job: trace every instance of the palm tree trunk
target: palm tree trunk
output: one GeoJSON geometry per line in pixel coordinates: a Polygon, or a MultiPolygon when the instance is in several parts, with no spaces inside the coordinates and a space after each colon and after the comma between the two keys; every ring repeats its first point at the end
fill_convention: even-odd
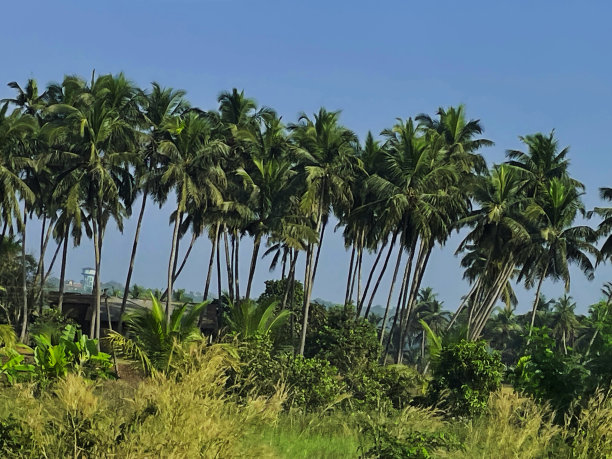
{"type": "Polygon", "coordinates": [[[21,255],[22,269],[22,286],[23,302],[21,330],[20,335],[20,339],[22,342],[25,341],[26,331],[27,333],[28,317],[28,303],[27,292],[26,259],[26,236],[27,210],[24,204],[24,214],[22,230],[22,251],[21,255]]]}
{"type": "Polygon", "coordinates": [[[58,300],[58,310],[63,313],[63,302],[65,286],[65,276],[67,257],[67,250],[69,237],[70,233],[68,224],[68,228],[65,229],[66,232],[64,236],[63,243],[62,260],[60,272],[60,282],[58,300]]]}
{"type": "Polygon", "coordinates": [[[94,287],[93,291],[94,297],[94,310],[92,314],[92,319],[90,329],[90,336],[93,338],[99,339],[100,335],[100,320],[101,298],[101,281],[100,277],[101,257],[101,236],[102,232],[100,226],[100,221],[96,221],[96,218],[101,218],[101,211],[98,206],[97,215],[92,219],[94,243],[95,268],[94,287]]]}
{"type": "Polygon", "coordinates": [[[474,283],[467,295],[463,299],[448,325],[446,331],[450,330],[453,325],[468,302],[478,287],[480,283],[480,277],[474,283]]]}
{"type": "Polygon", "coordinates": [[[312,272],[312,278],[310,288],[311,286],[310,290],[312,290],[312,286],[314,283],[319,261],[322,245],[323,240],[327,223],[327,221],[323,221],[322,224],[319,239],[317,246],[317,251],[314,266],[312,272]]]}
{"type": "Polygon", "coordinates": [[[384,357],[388,354],[394,331],[399,317],[401,326],[401,319],[403,312],[403,306],[406,302],[408,283],[410,276],[415,248],[415,242],[414,240],[410,248],[409,257],[406,264],[403,278],[399,294],[395,313],[386,347],[384,357]]]}
{"type": "Polygon", "coordinates": [[[196,233],[192,233],[192,237],[190,241],[190,243],[181,263],[178,267],[174,274],[174,278],[173,281],[175,282],[180,275],[185,266],[188,259],[196,241],[198,237],[196,233]]]}
{"type": "Polygon", "coordinates": [[[46,285],[48,279],[51,273],[62,245],[61,241],[60,243],[58,243],[46,272],[43,277],[43,285],[46,285]]]}
{"type": "Polygon", "coordinates": [[[254,246],[251,261],[248,280],[247,282],[247,286],[245,298],[247,301],[250,299],[250,295],[252,284],[253,279],[256,267],[261,240],[260,237],[256,237],[254,242],[254,246]]]}
{"type": "MultiPolygon", "coordinates": [[[[401,336],[400,345],[403,350],[405,342],[407,336],[410,328],[412,316],[411,316],[416,299],[432,248],[426,241],[422,240],[417,259],[417,263],[413,275],[410,292],[404,317],[405,323],[401,331],[400,330],[401,336]]],[[[401,364],[403,357],[403,353],[398,355],[398,363],[401,364]]]]}
{"type": "Polygon", "coordinates": [[[562,335],[562,340],[564,352],[565,355],[567,355],[566,337],[566,332],[564,328],[562,335]]]}
{"type": "Polygon", "coordinates": [[[220,231],[220,223],[218,222],[215,226],[215,232],[214,237],[212,241],[212,246],[207,275],[204,288],[203,295],[203,301],[206,301],[208,298],[209,289],[211,280],[215,257],[217,250],[218,243],[220,231]]]}
{"type": "Polygon", "coordinates": [[[485,299],[484,303],[479,309],[478,313],[475,318],[475,326],[472,330],[471,335],[467,338],[475,341],[479,337],[495,305],[495,304],[514,269],[514,264],[510,260],[506,267],[502,269],[502,271],[498,277],[497,281],[493,285],[485,299]]]}
{"type": "MultiPolygon", "coordinates": [[[[401,246],[398,253],[397,260],[394,271],[386,305],[381,327],[381,330],[379,338],[379,341],[381,348],[383,344],[384,334],[393,292],[399,270],[401,264],[401,260],[403,252],[401,246]]],[[[369,308],[371,304],[371,300],[368,307],[369,308]]]]}
{"type": "Polygon", "coordinates": [[[235,287],[236,301],[239,302],[240,300],[239,277],[239,258],[240,236],[235,228],[234,233],[234,241],[235,249],[234,253],[235,261],[234,273],[235,279],[235,287]]]}
{"type": "Polygon", "coordinates": [[[543,273],[539,280],[533,305],[532,310],[530,325],[529,332],[528,345],[529,343],[529,339],[531,336],[535,321],[536,314],[540,296],[541,288],[544,280],[547,274],[548,266],[548,262],[543,273]]]}
{"type": "Polygon", "coordinates": [[[349,267],[348,274],[346,290],[344,305],[346,307],[350,300],[350,297],[352,281],[356,248],[354,242],[352,245],[351,255],[349,263],[349,267]]]}
{"type": "Polygon", "coordinates": [[[382,246],[378,252],[374,262],[369,272],[367,280],[363,292],[361,301],[357,304],[357,316],[359,317],[362,311],[364,302],[365,302],[372,279],[376,268],[382,256],[387,241],[385,241],[382,246]]]}
{"type": "Polygon", "coordinates": [[[228,232],[227,227],[228,226],[224,225],[224,231],[223,231],[225,250],[225,255],[227,272],[228,282],[228,290],[230,302],[234,303],[234,291],[233,287],[234,283],[234,278],[232,268],[234,258],[233,255],[230,259],[230,254],[228,240],[228,232]]]}
{"type": "Polygon", "coordinates": [[[302,327],[300,333],[300,341],[298,353],[303,356],[305,345],[306,333],[306,329],[308,322],[308,316],[310,301],[309,293],[310,291],[311,271],[313,260],[313,244],[308,244],[305,268],[305,275],[304,288],[305,292],[303,306],[302,327]]]}
{"type": "Polygon", "coordinates": [[[219,232],[217,235],[216,254],[217,279],[218,297],[218,307],[221,308],[222,288],[222,277],[220,251],[220,238],[221,236],[219,232]]]}
{"type": "Polygon", "coordinates": [[[179,235],[176,244],[175,252],[175,256],[173,265],[172,270],[173,281],[175,280],[177,276],[176,276],[178,261],[180,250],[181,243],[183,236],[185,235],[180,233],[180,229],[183,223],[183,217],[184,215],[182,211],[180,215],[179,226],[179,235]]]}
{"type": "Polygon", "coordinates": [[[39,259],[36,273],[35,278],[35,283],[40,281],[39,308],[39,313],[43,314],[42,311],[44,300],[44,258],[48,244],[53,228],[51,224],[46,229],[47,216],[43,214],[43,219],[40,238],[40,255],[39,259]]]}
{"type": "Polygon", "coordinates": [[[281,306],[281,310],[285,309],[287,305],[287,301],[289,294],[290,290],[292,290],[295,279],[295,269],[297,260],[298,252],[295,248],[294,252],[291,256],[291,262],[289,271],[288,280],[281,306]]]}
{"type": "Polygon", "coordinates": [[[361,299],[361,292],[362,270],[362,265],[365,233],[363,229],[360,240],[358,260],[357,269],[357,287],[356,306],[360,305],[361,299]]]}
{"type": "MultiPolygon", "coordinates": [[[[397,231],[393,237],[382,268],[369,299],[368,304],[364,316],[366,318],[368,317],[373,301],[378,290],[385,273],[396,241],[397,231]]],[[[401,254],[401,248],[400,251],[401,254]]]]}
{"type": "Polygon", "coordinates": [[[125,313],[128,296],[129,294],[131,279],[133,272],[141,228],[146,205],[148,194],[146,190],[144,190],[141,206],[139,213],[130,259],[122,300],[118,325],[118,332],[121,333],[123,324],[123,317],[125,313]]]}
{"type": "Polygon", "coordinates": [[[166,307],[165,312],[166,320],[169,324],[171,313],[172,304],[171,306],[173,288],[173,272],[174,264],[176,256],[176,252],[178,241],[178,237],[181,214],[181,212],[179,212],[179,208],[177,208],[172,239],[171,250],[169,259],[168,270],[168,280],[166,300],[166,307]]]}

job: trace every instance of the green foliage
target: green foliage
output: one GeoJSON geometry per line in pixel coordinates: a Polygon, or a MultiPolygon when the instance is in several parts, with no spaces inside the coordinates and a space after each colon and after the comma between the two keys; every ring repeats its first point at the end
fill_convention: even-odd
{"type": "Polygon", "coordinates": [[[280,386],[286,386],[288,396],[284,406],[296,408],[306,411],[314,411],[328,407],[341,399],[346,388],[339,375],[337,369],[325,360],[314,358],[306,358],[289,354],[274,354],[272,342],[269,336],[256,335],[243,342],[239,347],[239,354],[242,364],[239,370],[231,373],[228,385],[244,397],[254,392],[263,395],[270,395],[276,392],[280,386]]]}
{"type": "Polygon", "coordinates": [[[380,347],[375,326],[363,318],[354,318],[354,311],[346,311],[341,307],[334,307],[329,310],[325,324],[312,336],[306,355],[316,357],[327,360],[343,373],[362,365],[377,361],[380,351],[380,347]]]}
{"type": "Polygon", "coordinates": [[[50,337],[52,341],[57,342],[66,326],[70,325],[77,328],[81,327],[72,319],[67,317],[60,311],[56,308],[47,308],[35,319],[30,328],[30,335],[45,335],[50,337]]]}
{"type": "Polygon", "coordinates": [[[2,348],[0,351],[1,366],[0,364],[0,375],[4,375],[9,385],[11,385],[20,380],[27,379],[34,373],[35,369],[34,365],[25,362],[25,357],[13,348],[2,348]]]}
{"type": "Polygon", "coordinates": [[[99,351],[97,340],[89,338],[72,325],[67,325],[62,332],[58,339],[46,334],[35,335],[33,338],[36,344],[34,355],[36,371],[39,376],[44,379],[53,379],[63,377],[71,371],[92,379],[107,376],[111,366],[110,355],[99,351]]]}
{"type": "Polygon", "coordinates": [[[168,321],[166,320],[163,307],[157,298],[151,295],[152,303],[151,309],[140,309],[127,315],[125,322],[128,336],[127,338],[116,332],[110,332],[108,339],[110,343],[127,357],[131,359],[139,360],[147,373],[154,371],[167,371],[171,368],[172,358],[176,345],[184,346],[203,339],[198,323],[201,312],[208,305],[209,300],[193,306],[189,309],[187,303],[174,309],[168,321]]]}
{"type": "MultiPolygon", "coordinates": [[[[270,304],[274,302],[281,304],[286,292],[286,288],[290,287],[289,282],[289,277],[282,280],[269,280],[265,281],[265,289],[256,302],[259,304],[270,304]]],[[[287,308],[291,310],[298,308],[300,308],[303,303],[304,295],[303,284],[299,281],[295,280],[293,286],[293,303],[290,303],[290,298],[287,299],[287,308]]]]}
{"type": "Polygon", "coordinates": [[[490,393],[498,389],[501,384],[503,366],[499,353],[489,351],[485,341],[470,342],[463,340],[459,343],[447,345],[441,349],[439,359],[434,363],[432,375],[433,378],[429,390],[429,396],[434,400],[439,400],[451,415],[466,416],[472,416],[482,413],[486,407],[490,393]]]}
{"type": "Polygon", "coordinates": [[[558,413],[566,413],[572,402],[579,399],[581,395],[585,390],[587,377],[589,373],[575,355],[564,355],[557,347],[554,339],[550,337],[548,329],[544,328],[534,328],[530,341],[514,369],[510,374],[513,385],[517,390],[529,395],[541,402],[548,402],[558,413]]]}
{"type": "Polygon", "coordinates": [[[362,457],[371,458],[416,458],[421,459],[436,457],[440,454],[454,452],[462,447],[461,443],[457,436],[447,431],[447,427],[439,418],[436,413],[430,410],[409,407],[396,414],[390,416],[382,414],[362,414],[357,418],[361,436],[360,447],[362,457]]]}
{"type": "Polygon", "coordinates": [[[315,411],[329,407],[340,401],[345,391],[345,386],[339,377],[337,369],[326,360],[315,358],[306,358],[298,355],[294,357],[284,355],[280,362],[286,374],[286,383],[289,389],[287,405],[300,408],[306,411],[315,411]]]}
{"type": "Polygon", "coordinates": [[[288,319],[291,314],[288,310],[277,311],[278,302],[273,302],[268,304],[262,303],[257,303],[245,300],[229,306],[229,314],[226,319],[231,331],[236,334],[242,339],[247,339],[257,335],[274,335],[278,330],[288,319]]]}

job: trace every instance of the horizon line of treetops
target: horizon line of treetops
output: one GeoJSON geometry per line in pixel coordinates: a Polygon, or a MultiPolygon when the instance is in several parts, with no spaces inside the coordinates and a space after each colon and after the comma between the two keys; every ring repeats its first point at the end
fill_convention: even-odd
{"type": "MultiPolygon", "coordinates": [[[[263,242],[287,282],[281,309],[287,306],[295,279],[302,279],[304,288],[299,354],[304,351],[312,290],[329,217],[334,214],[343,230],[345,246],[351,252],[346,284],[345,305],[354,304],[354,314],[367,316],[384,275],[392,276],[381,329],[390,321],[402,347],[414,323],[410,320],[433,246],[444,245],[453,230],[469,228],[457,250],[470,287],[454,315],[467,314],[467,339],[480,338],[497,300],[512,301],[511,278],[535,289],[531,325],[535,317],[543,279],[551,278],[570,286],[570,263],[592,278],[596,265],[612,255],[612,208],[585,209],[581,199],[586,187],[569,174],[568,148],[560,148],[553,133],[521,136],[526,151],[507,150],[507,161],[489,168],[480,150],[494,144],[484,137],[480,120],[467,118],[464,106],[441,108],[435,114],[397,120],[376,139],[370,132],[361,144],[354,132],[340,123],[340,112],[321,109],[313,115],[300,114],[296,121],[285,125],[272,108],[261,106],[236,89],[219,94],[217,109],[205,110],[189,105],[184,91],[153,84],[145,91],[122,75],[92,75],[89,80],[70,75],[40,91],[32,78],[22,87],[14,81],[8,85],[16,91],[14,99],[4,99],[0,111],[0,213],[3,245],[8,246],[19,233],[23,272],[20,302],[11,309],[13,323],[19,324],[24,337],[33,304],[43,305],[44,257],[50,239],[57,243],[53,262],[61,249],[60,306],[69,243],[80,245],[83,236],[92,239],[95,258],[95,314],[89,336],[100,337],[100,285],[101,249],[108,224],[112,219],[121,231],[138,195],[142,196],[126,280],[122,311],[127,299],[145,207],[150,200],[161,206],[170,196],[177,199],[169,221],[173,228],[168,261],[167,292],[173,292],[173,284],[180,270],[177,253],[184,234],[192,233],[190,247],[198,236],[208,236],[212,245],[207,267],[203,267],[204,300],[210,296],[212,272],[216,269],[218,298],[226,291],[230,302],[248,301],[263,242]],[[28,219],[41,218],[40,255],[33,279],[27,279],[25,238],[28,219]],[[238,275],[240,241],[245,237],[253,238],[253,250],[244,290],[238,275]],[[596,227],[574,224],[578,215],[601,218],[596,227]],[[368,270],[362,263],[365,250],[377,255],[368,270]],[[303,276],[295,270],[299,256],[305,259],[303,276]],[[388,315],[395,289],[394,314],[388,315]]],[[[601,188],[601,198],[612,200],[612,188],[601,188]]],[[[172,313],[171,295],[166,295],[166,319],[172,313]]]]}

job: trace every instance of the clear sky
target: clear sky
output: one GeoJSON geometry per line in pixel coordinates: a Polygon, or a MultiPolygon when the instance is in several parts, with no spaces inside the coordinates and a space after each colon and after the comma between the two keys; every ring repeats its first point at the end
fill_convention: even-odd
{"type": "MultiPolygon", "coordinates": [[[[0,7],[2,55],[0,67],[0,98],[14,94],[4,83],[36,78],[42,86],[67,74],[116,73],[121,71],[144,88],[152,81],[187,90],[191,103],[204,109],[215,108],[218,92],[237,86],[263,105],[274,107],[286,121],[294,121],[300,111],[311,113],[321,107],[343,110],[341,121],[363,138],[368,130],[377,133],[395,120],[425,112],[433,115],[438,107],[465,103],[470,117],[479,118],[495,146],[483,152],[490,164],[502,161],[507,148],[522,148],[517,136],[555,129],[562,146],[571,145],[572,174],[587,185],[586,206],[600,205],[597,188],[612,185],[612,64],[609,25],[612,9],[610,2],[528,1],[448,1],[428,2],[390,1],[287,1],[207,0],[33,1],[23,4],[5,1],[0,7]]],[[[163,286],[170,247],[169,207],[158,210],[151,207],[145,217],[141,244],[134,275],[135,282],[149,286],[163,286]]],[[[433,286],[450,310],[456,308],[460,296],[467,292],[458,259],[453,254],[460,239],[453,236],[444,249],[433,253],[423,284],[433,286]]],[[[348,259],[339,234],[329,236],[325,243],[313,296],[342,302],[348,259]]],[[[135,217],[127,222],[123,235],[109,229],[104,243],[102,279],[124,281],[135,225],[135,217]]],[[[601,284],[612,279],[610,266],[600,267],[592,283],[573,271],[571,292],[582,311],[599,298],[601,284]]],[[[210,244],[201,240],[176,286],[201,291],[210,244]]],[[[93,264],[93,245],[88,240],[70,254],[68,277],[78,278],[82,267],[93,264]]],[[[520,312],[526,310],[534,293],[518,288],[520,312]]],[[[543,292],[549,297],[562,294],[563,286],[546,282],[543,292]]],[[[259,291],[268,275],[263,262],[259,267],[255,291],[259,291]]],[[[245,239],[242,272],[247,270],[249,244],[245,239]]],[[[30,244],[34,247],[35,225],[30,226],[30,244]]]]}

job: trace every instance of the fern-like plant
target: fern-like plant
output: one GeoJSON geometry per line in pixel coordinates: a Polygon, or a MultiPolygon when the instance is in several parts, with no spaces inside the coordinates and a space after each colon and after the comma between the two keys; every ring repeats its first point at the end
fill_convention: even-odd
{"type": "Polygon", "coordinates": [[[163,307],[157,298],[152,296],[152,309],[140,309],[126,315],[125,322],[126,336],[111,331],[107,339],[115,349],[128,358],[140,361],[145,372],[149,374],[155,371],[169,371],[173,352],[177,345],[182,346],[202,340],[203,336],[198,326],[199,317],[203,309],[208,305],[209,301],[202,302],[190,308],[187,304],[175,309],[168,320],[166,320],[163,307]]]}
{"type": "Polygon", "coordinates": [[[228,323],[230,330],[244,340],[260,335],[274,334],[287,320],[292,313],[287,309],[276,312],[278,302],[273,302],[269,304],[264,303],[260,304],[252,301],[245,300],[238,303],[229,305],[229,313],[226,319],[228,323]]]}

